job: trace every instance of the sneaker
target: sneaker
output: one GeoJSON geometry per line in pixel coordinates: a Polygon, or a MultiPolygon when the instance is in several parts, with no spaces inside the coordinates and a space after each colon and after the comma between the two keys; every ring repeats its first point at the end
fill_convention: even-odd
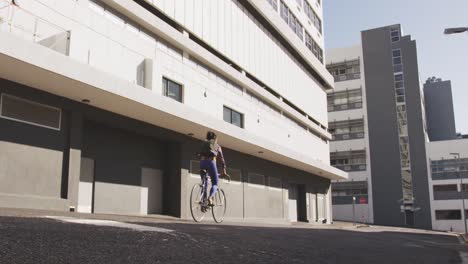
{"type": "Polygon", "coordinates": [[[208,202],[208,206],[214,206],[214,202],[213,199],[214,201],[213,197],[209,197],[208,202]]]}

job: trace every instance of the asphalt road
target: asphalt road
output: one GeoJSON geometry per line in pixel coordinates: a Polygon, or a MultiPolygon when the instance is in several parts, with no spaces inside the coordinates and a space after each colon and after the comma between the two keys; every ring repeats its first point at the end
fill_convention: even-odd
{"type": "Polygon", "coordinates": [[[142,231],[119,227],[100,226],[62,222],[55,219],[12,217],[0,217],[0,263],[150,263],[334,263],[370,263],[374,264],[393,263],[433,263],[437,264],[454,263],[463,263],[459,253],[468,252],[467,246],[461,245],[457,237],[432,234],[419,234],[392,232],[360,232],[345,230],[275,227],[261,227],[222,225],[170,223],[135,223],[147,227],[156,227],[172,230],[172,232],[142,231]]]}

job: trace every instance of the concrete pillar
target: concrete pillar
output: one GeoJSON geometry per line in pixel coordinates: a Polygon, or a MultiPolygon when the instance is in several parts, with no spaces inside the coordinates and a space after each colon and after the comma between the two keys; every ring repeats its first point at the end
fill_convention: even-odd
{"type": "Polygon", "coordinates": [[[74,111],[71,115],[70,134],[69,164],[68,179],[68,193],[67,197],[69,202],[70,209],[74,209],[76,211],[78,204],[78,193],[80,177],[81,157],[82,140],[83,128],[83,119],[82,114],[74,111]]]}
{"type": "Polygon", "coordinates": [[[332,186],[330,181],[330,184],[327,190],[327,192],[325,198],[327,206],[326,209],[326,214],[327,224],[332,224],[333,222],[333,217],[332,200],[332,186]]]}

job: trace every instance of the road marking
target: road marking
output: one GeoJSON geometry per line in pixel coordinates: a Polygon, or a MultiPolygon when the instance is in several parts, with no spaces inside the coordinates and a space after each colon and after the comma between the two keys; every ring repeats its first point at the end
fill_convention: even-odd
{"type": "Polygon", "coordinates": [[[137,231],[152,232],[169,233],[175,231],[173,230],[163,228],[147,226],[127,223],[108,220],[88,219],[68,217],[54,216],[44,216],[47,218],[70,223],[81,224],[101,226],[114,227],[125,228],[135,230],[137,231]]]}

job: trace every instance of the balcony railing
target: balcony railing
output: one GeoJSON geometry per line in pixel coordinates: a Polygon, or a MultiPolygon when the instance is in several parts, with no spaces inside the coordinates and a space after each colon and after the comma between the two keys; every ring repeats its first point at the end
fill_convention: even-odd
{"type": "Polygon", "coordinates": [[[68,56],[69,54],[70,32],[63,28],[41,18],[40,18],[29,11],[24,9],[17,5],[13,4],[11,0],[0,0],[0,30],[12,33],[20,37],[51,49],[68,56]]]}
{"type": "Polygon", "coordinates": [[[435,180],[440,180],[459,179],[459,177],[461,177],[465,179],[468,179],[468,171],[461,171],[457,173],[456,171],[447,171],[445,172],[432,172],[432,179],[435,180]]]}
{"type": "Polygon", "coordinates": [[[365,200],[364,201],[366,202],[363,204],[367,204],[368,202],[368,195],[364,194],[360,194],[358,195],[339,196],[333,196],[332,199],[332,204],[335,205],[349,205],[353,204],[353,197],[355,197],[355,204],[361,204],[361,201],[365,200]],[[363,198],[365,199],[361,199],[362,198],[363,198]]]}
{"type": "MultiPolygon", "coordinates": [[[[434,191],[434,200],[457,200],[461,199],[461,192],[455,191],[434,191]]],[[[465,190],[464,195],[465,199],[467,199],[468,197],[468,192],[466,191],[465,190]]]]}
{"type": "Polygon", "coordinates": [[[328,112],[343,111],[347,110],[358,109],[362,108],[362,102],[355,102],[351,103],[334,105],[328,105],[328,112]]]}
{"type": "Polygon", "coordinates": [[[361,78],[361,74],[359,73],[350,73],[352,74],[335,75],[334,77],[334,81],[337,82],[352,80],[359,79],[361,78]]]}
{"type": "Polygon", "coordinates": [[[340,141],[347,140],[360,139],[364,138],[364,132],[353,132],[355,133],[337,134],[332,135],[332,141],[340,141]]]}
{"type": "Polygon", "coordinates": [[[349,165],[331,165],[334,167],[347,172],[360,171],[365,171],[367,169],[367,165],[365,164],[351,164],[349,165]]]}

